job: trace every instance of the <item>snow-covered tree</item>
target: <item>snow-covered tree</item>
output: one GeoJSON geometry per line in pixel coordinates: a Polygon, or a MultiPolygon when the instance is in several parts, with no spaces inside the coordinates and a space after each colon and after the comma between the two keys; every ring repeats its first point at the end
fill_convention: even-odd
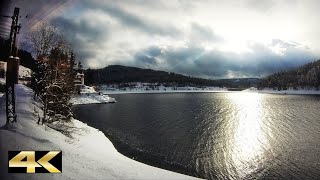
{"type": "Polygon", "coordinates": [[[52,49],[56,46],[59,39],[61,39],[59,34],[57,28],[53,26],[46,26],[44,25],[39,28],[29,33],[28,38],[30,44],[31,44],[34,55],[35,54],[36,58],[36,62],[32,76],[32,81],[31,86],[32,88],[35,92],[35,98],[41,94],[43,94],[44,87],[45,87],[47,83],[45,78],[48,74],[48,65],[47,63],[49,54],[52,49]]]}
{"type": "MultiPolygon", "coordinates": [[[[73,55],[69,53],[64,51],[63,47],[59,47],[52,49],[49,56],[48,67],[49,72],[46,78],[48,83],[45,88],[45,92],[42,96],[44,100],[45,111],[45,115],[48,115],[48,121],[64,120],[68,120],[72,117],[72,113],[70,107],[69,101],[72,94],[74,90],[74,76],[73,66],[71,63],[74,59],[73,55]],[[59,115],[59,118],[55,118],[55,116],[59,115]]],[[[43,118],[46,122],[47,117],[43,118]]]]}
{"type": "Polygon", "coordinates": [[[38,99],[43,103],[43,117],[39,119],[38,123],[49,123],[65,121],[66,123],[72,116],[69,101],[71,96],[74,91],[75,64],[75,56],[71,49],[70,45],[65,41],[63,37],[55,27],[45,26],[30,34],[30,39],[34,52],[35,52],[37,61],[35,70],[33,73],[32,86],[38,99]]]}

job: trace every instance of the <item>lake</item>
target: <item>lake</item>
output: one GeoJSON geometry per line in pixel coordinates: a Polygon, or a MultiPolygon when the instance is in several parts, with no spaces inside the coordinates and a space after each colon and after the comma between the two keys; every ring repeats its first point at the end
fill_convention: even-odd
{"type": "Polygon", "coordinates": [[[133,94],[111,95],[119,102],[114,104],[102,104],[80,105],[72,107],[76,118],[102,131],[112,141],[119,152],[138,161],[158,167],[193,176],[209,179],[316,179],[320,177],[320,96],[298,95],[279,95],[237,92],[231,93],[186,93],[164,94],[133,94]]]}

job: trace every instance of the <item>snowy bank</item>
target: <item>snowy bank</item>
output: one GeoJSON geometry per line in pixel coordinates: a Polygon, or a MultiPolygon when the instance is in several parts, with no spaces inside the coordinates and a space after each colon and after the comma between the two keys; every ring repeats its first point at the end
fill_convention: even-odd
{"type": "Polygon", "coordinates": [[[212,87],[199,88],[195,87],[171,87],[157,86],[153,88],[149,88],[148,86],[139,86],[141,87],[127,88],[129,87],[118,89],[120,88],[104,88],[100,91],[104,94],[121,94],[148,93],[185,93],[208,92],[228,92],[228,88],[212,87]]]}
{"type": "MultiPolygon", "coordinates": [[[[77,120],[72,120],[73,125],[78,129],[73,135],[74,138],[69,138],[54,130],[44,125],[40,125],[36,124],[37,119],[36,112],[42,113],[37,103],[32,100],[32,91],[28,88],[22,85],[18,85],[16,90],[17,94],[17,116],[18,124],[16,129],[6,130],[0,128],[0,180],[6,174],[8,179],[98,179],[194,179],[196,178],[150,166],[133,160],[121,154],[116,150],[111,142],[102,132],[83,123],[77,120]],[[62,150],[63,156],[63,163],[62,174],[8,174],[7,166],[8,152],[13,150],[62,150]]],[[[5,124],[5,97],[0,97],[0,127],[5,124]]]]}
{"type": "Polygon", "coordinates": [[[103,95],[103,94],[96,91],[95,90],[93,87],[88,86],[84,86],[80,91],[78,95],[75,95],[71,98],[70,103],[74,104],[73,105],[85,104],[89,104],[106,103],[115,103],[116,101],[115,99],[110,97],[107,95],[103,95]]]}
{"type": "Polygon", "coordinates": [[[307,89],[296,89],[296,90],[292,88],[288,88],[287,90],[274,90],[271,88],[265,88],[261,90],[259,90],[256,88],[253,87],[245,90],[243,91],[245,92],[251,92],[262,93],[279,94],[289,94],[306,95],[320,95],[320,91],[313,88],[307,89]]]}
{"type": "Polygon", "coordinates": [[[86,104],[90,104],[107,103],[115,103],[116,101],[115,99],[108,96],[109,95],[92,94],[80,94],[82,95],[78,95],[71,98],[70,103],[74,104],[73,105],[86,104]]]}

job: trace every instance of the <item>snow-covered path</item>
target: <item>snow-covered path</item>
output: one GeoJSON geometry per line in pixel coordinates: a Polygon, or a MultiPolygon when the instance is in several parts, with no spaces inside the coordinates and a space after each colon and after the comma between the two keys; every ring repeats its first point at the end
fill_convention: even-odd
{"type": "MultiPolygon", "coordinates": [[[[19,125],[16,125],[17,129],[8,130],[0,129],[0,180],[5,175],[10,179],[39,179],[43,180],[56,179],[195,179],[195,178],[177,173],[150,166],[133,160],[124,156],[117,151],[107,137],[101,132],[77,120],[73,120],[74,125],[79,129],[72,140],[60,133],[42,125],[36,125],[37,117],[33,111],[38,110],[36,103],[32,99],[32,91],[28,88],[22,85],[17,85],[17,105],[18,121],[19,125]],[[63,156],[63,165],[62,174],[7,174],[7,160],[8,152],[13,150],[62,150],[63,156]]],[[[0,97],[0,128],[5,124],[5,96],[0,97]]]]}

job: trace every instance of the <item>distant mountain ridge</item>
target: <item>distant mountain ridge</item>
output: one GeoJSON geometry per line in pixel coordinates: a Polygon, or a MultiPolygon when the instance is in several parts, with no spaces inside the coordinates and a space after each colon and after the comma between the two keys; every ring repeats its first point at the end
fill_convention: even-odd
{"type": "Polygon", "coordinates": [[[178,86],[214,86],[219,87],[240,88],[244,88],[257,85],[255,84],[260,80],[257,78],[246,78],[234,79],[212,80],[199,78],[181,75],[172,72],[158,71],[150,69],[144,69],[135,67],[131,67],[118,65],[111,65],[101,69],[88,69],[84,71],[86,79],[85,82],[90,85],[96,84],[123,83],[138,82],[155,83],[159,83],[178,86]]]}
{"type": "Polygon", "coordinates": [[[304,88],[306,87],[319,89],[320,87],[320,60],[317,60],[294,69],[286,71],[280,72],[270,75],[265,78],[261,79],[261,80],[258,84],[258,88],[260,89],[268,87],[268,88],[272,88],[280,90],[285,90],[288,88],[304,88]]]}

